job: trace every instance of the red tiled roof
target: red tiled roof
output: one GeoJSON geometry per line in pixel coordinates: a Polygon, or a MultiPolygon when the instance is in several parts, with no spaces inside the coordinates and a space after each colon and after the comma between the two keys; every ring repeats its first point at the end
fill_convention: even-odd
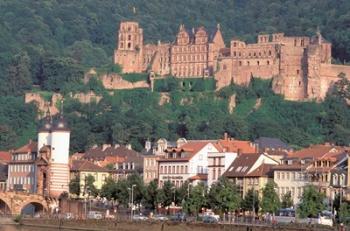
{"type": "Polygon", "coordinates": [[[218,144],[222,147],[223,151],[230,152],[251,153],[256,153],[257,151],[255,145],[251,142],[249,141],[237,140],[230,138],[226,138],[228,139],[224,139],[218,140],[218,144]]]}
{"type": "Polygon", "coordinates": [[[194,156],[208,144],[210,143],[214,145],[215,148],[219,148],[217,145],[210,141],[191,141],[183,145],[179,148],[170,148],[165,151],[168,152],[173,152],[180,153],[184,152],[188,154],[184,157],[182,158],[169,158],[169,159],[164,157],[159,159],[159,161],[183,161],[190,160],[194,156]]]}
{"type": "Polygon", "coordinates": [[[204,180],[202,181],[207,180],[208,176],[207,174],[199,174],[191,177],[190,178],[189,180],[191,181],[200,180],[204,180]]]}
{"type": "Polygon", "coordinates": [[[39,145],[35,142],[31,141],[28,141],[30,142],[21,147],[15,150],[14,149],[14,153],[22,153],[37,152],[37,145],[39,145]]]}
{"type": "Polygon", "coordinates": [[[290,153],[288,157],[294,158],[302,158],[300,159],[307,158],[320,159],[328,156],[329,157],[334,157],[340,154],[344,151],[344,148],[336,146],[326,145],[313,145],[311,146],[295,152],[290,153]]]}
{"type": "Polygon", "coordinates": [[[0,151],[0,161],[4,162],[8,162],[11,161],[11,154],[8,152],[4,151],[0,151]]]}
{"type": "Polygon", "coordinates": [[[71,171],[84,171],[101,172],[108,172],[109,170],[107,169],[94,164],[89,161],[85,160],[73,160],[71,166],[71,171]]]}

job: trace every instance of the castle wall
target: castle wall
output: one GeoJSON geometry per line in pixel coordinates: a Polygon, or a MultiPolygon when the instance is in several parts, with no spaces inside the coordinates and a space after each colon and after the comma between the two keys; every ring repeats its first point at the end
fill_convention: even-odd
{"type": "Polygon", "coordinates": [[[123,89],[146,88],[148,88],[150,87],[148,83],[146,81],[130,82],[125,80],[120,76],[118,74],[112,73],[110,74],[106,74],[101,76],[100,78],[104,87],[105,88],[110,90],[123,89]]]}

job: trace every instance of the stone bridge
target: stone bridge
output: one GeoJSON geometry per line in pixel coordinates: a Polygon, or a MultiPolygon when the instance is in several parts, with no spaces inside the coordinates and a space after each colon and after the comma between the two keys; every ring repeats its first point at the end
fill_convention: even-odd
{"type": "Polygon", "coordinates": [[[53,203],[52,202],[47,200],[44,196],[36,194],[32,194],[21,192],[0,192],[0,214],[15,215],[22,214],[24,207],[25,209],[28,205],[32,205],[34,207],[34,211],[35,213],[40,212],[48,212],[50,207],[53,203]]]}

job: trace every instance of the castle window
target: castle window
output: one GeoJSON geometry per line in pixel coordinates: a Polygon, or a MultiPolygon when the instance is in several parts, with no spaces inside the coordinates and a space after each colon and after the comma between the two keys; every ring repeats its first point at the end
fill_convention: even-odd
{"type": "Polygon", "coordinates": [[[256,56],[256,52],[254,52],[254,58],[256,56]]]}
{"type": "Polygon", "coordinates": [[[257,63],[258,67],[260,64],[260,62],[258,60],[257,63]]]}
{"type": "Polygon", "coordinates": [[[301,86],[301,81],[299,81],[299,86],[301,86]]]}
{"type": "Polygon", "coordinates": [[[272,54],[271,50],[269,50],[269,56],[273,55],[272,54]]]}
{"type": "Polygon", "coordinates": [[[239,66],[242,66],[242,61],[239,61],[239,66]]]}
{"type": "Polygon", "coordinates": [[[237,45],[237,43],[235,42],[233,44],[235,48],[237,45]]]}
{"type": "Polygon", "coordinates": [[[249,56],[250,58],[251,54],[250,52],[248,56],[249,56]]]}
{"type": "Polygon", "coordinates": [[[248,60],[247,63],[248,67],[250,64],[250,62],[248,60]]]}
{"type": "Polygon", "coordinates": [[[241,56],[241,52],[238,53],[239,57],[241,56]]]}
{"type": "Polygon", "coordinates": [[[223,65],[223,70],[226,70],[227,68],[226,64],[223,65]]]}
{"type": "Polygon", "coordinates": [[[297,40],[295,38],[294,40],[294,46],[298,45],[297,44],[297,40]]]}
{"type": "Polygon", "coordinates": [[[271,62],[267,61],[267,65],[271,64],[269,63],[271,62]]]}
{"type": "Polygon", "coordinates": [[[259,52],[259,56],[261,56],[261,52],[259,52]]]}
{"type": "Polygon", "coordinates": [[[128,48],[131,48],[131,43],[128,43],[128,48]]]}
{"type": "Polygon", "coordinates": [[[301,42],[301,46],[304,46],[304,39],[302,39],[301,42]]]}
{"type": "Polygon", "coordinates": [[[298,76],[299,75],[300,71],[301,70],[297,70],[296,72],[298,76]]]}
{"type": "Polygon", "coordinates": [[[120,48],[123,48],[124,46],[123,42],[120,43],[120,48]]]}
{"type": "Polygon", "coordinates": [[[128,40],[131,40],[131,35],[128,35],[128,40]]]}
{"type": "Polygon", "coordinates": [[[128,31],[131,31],[131,29],[132,28],[128,27],[128,31]]]}

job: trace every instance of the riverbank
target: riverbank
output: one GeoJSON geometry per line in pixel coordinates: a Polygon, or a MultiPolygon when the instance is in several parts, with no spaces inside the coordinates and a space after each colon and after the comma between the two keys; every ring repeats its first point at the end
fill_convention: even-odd
{"type": "Polygon", "coordinates": [[[16,225],[17,223],[13,221],[13,218],[9,217],[0,217],[0,225],[16,225]]]}
{"type": "Polygon", "coordinates": [[[89,231],[103,231],[107,230],[130,231],[143,231],[147,228],[147,231],[211,231],[215,230],[226,231],[269,231],[271,230],[280,231],[331,231],[337,230],[335,228],[316,226],[301,227],[295,224],[291,225],[279,226],[272,227],[272,226],[233,224],[214,224],[192,223],[182,223],[166,222],[162,223],[158,222],[133,222],[127,221],[105,220],[69,220],[47,219],[21,219],[21,225],[31,227],[36,227],[52,229],[80,230],[89,231]]]}

